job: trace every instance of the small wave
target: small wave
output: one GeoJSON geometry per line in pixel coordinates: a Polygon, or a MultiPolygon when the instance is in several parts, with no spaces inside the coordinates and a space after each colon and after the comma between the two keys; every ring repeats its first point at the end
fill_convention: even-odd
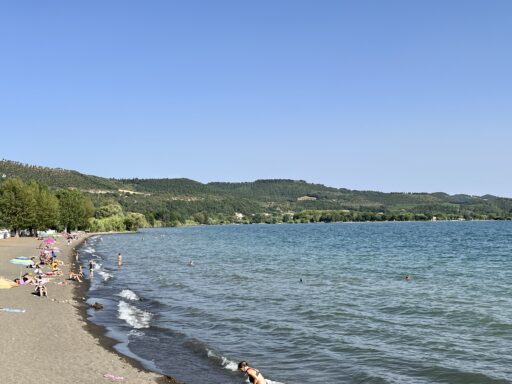
{"type": "Polygon", "coordinates": [[[125,299],[133,301],[139,301],[140,299],[134,292],[128,289],[124,289],[117,295],[125,299]]]}
{"type": "Polygon", "coordinates": [[[92,254],[97,251],[94,249],[96,248],[89,247],[85,247],[87,248],[83,249],[83,252],[87,253],[92,254]]]}
{"type": "Polygon", "coordinates": [[[218,354],[213,351],[209,349],[207,349],[207,354],[208,358],[210,358],[219,362],[220,362],[221,366],[226,369],[232,371],[236,372],[238,369],[238,363],[234,361],[230,360],[223,356],[218,354]]]}
{"type": "Polygon", "coordinates": [[[232,361],[224,357],[222,357],[222,366],[226,369],[236,372],[238,370],[238,366],[237,362],[232,361]]]}
{"type": "Polygon", "coordinates": [[[103,271],[99,270],[101,271],[98,271],[98,273],[101,277],[102,275],[103,281],[106,281],[112,278],[113,276],[113,275],[107,272],[103,271]]]}
{"type": "Polygon", "coordinates": [[[137,337],[141,337],[145,335],[145,333],[141,331],[134,329],[133,329],[127,334],[130,336],[137,337]]]}
{"type": "Polygon", "coordinates": [[[138,308],[123,301],[120,301],[118,305],[119,319],[123,320],[132,327],[136,329],[149,328],[149,324],[152,317],[152,314],[139,309],[138,308]]]}

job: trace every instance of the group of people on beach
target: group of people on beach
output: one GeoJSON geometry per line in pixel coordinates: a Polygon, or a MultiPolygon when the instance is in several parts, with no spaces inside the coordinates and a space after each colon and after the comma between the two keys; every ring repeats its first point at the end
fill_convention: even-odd
{"type": "MultiPolygon", "coordinates": [[[[34,294],[43,297],[48,297],[48,291],[47,284],[49,281],[49,277],[60,276],[64,274],[60,267],[65,266],[63,261],[58,259],[56,249],[47,245],[40,247],[39,258],[31,257],[31,263],[26,267],[33,269],[33,273],[27,272],[14,280],[17,285],[30,285],[35,286],[34,294]],[[45,268],[50,270],[44,270],[45,268]]],[[[238,365],[238,370],[246,375],[251,384],[267,384],[267,381],[259,370],[251,366],[245,361],[240,361],[238,365]]],[[[84,275],[82,266],[79,262],[79,253],[75,251],[75,259],[78,264],[78,272],[69,271],[69,280],[83,282],[84,275]]],[[[88,262],[90,277],[92,277],[95,267],[95,262],[91,257],[88,262]]],[[[79,239],[76,235],[63,234],[69,246],[72,240],[79,239]]],[[[118,268],[123,265],[123,256],[118,252],[117,259],[118,268]]],[[[190,261],[188,265],[193,266],[193,261],[190,261]]],[[[57,284],[64,284],[62,282],[57,284]]]]}
{"type": "MultiPolygon", "coordinates": [[[[65,265],[63,261],[58,259],[57,255],[58,249],[48,244],[41,243],[38,257],[35,256],[30,258],[30,264],[26,267],[32,269],[32,272],[26,272],[18,278],[14,278],[14,282],[19,285],[30,285],[35,286],[34,294],[43,297],[48,297],[48,289],[47,285],[50,277],[62,276],[63,274],[61,267],[65,265]]],[[[80,267],[78,272],[69,271],[69,280],[72,280],[82,282],[83,274],[82,268],[80,267]]],[[[62,234],[67,241],[69,246],[71,245],[71,241],[80,237],[76,234],[69,234],[66,233],[62,234]]],[[[61,282],[57,284],[64,284],[61,282]]]]}

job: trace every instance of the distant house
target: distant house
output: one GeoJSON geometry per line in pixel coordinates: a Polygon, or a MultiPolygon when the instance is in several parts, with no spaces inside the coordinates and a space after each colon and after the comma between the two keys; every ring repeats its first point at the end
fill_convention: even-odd
{"type": "Polygon", "coordinates": [[[297,198],[298,201],[313,201],[317,200],[317,198],[312,196],[309,196],[305,195],[307,196],[302,196],[297,198]]]}

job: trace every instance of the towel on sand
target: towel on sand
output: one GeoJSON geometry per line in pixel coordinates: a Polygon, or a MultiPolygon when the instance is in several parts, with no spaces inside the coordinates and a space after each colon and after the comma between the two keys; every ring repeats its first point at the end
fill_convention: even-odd
{"type": "Polygon", "coordinates": [[[124,377],[120,376],[117,376],[110,373],[107,373],[103,375],[103,377],[111,381],[120,381],[124,380],[124,377]]]}
{"type": "Polygon", "coordinates": [[[0,277],[0,289],[10,289],[8,288],[16,287],[17,285],[16,283],[7,279],[0,277]]]}

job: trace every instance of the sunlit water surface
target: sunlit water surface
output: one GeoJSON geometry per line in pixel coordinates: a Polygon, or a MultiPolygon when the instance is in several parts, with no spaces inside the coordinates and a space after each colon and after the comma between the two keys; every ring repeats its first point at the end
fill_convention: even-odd
{"type": "Polygon", "coordinates": [[[512,382],[512,222],[447,222],[391,223],[349,223],[337,224],[210,226],[145,230],[135,234],[110,235],[89,239],[80,252],[85,267],[89,257],[97,261],[88,300],[105,304],[105,310],[88,312],[92,321],[107,327],[109,335],[119,340],[119,351],[141,361],[147,368],[170,375],[189,384],[210,383],[243,383],[246,379],[236,372],[236,363],[243,358],[260,369],[271,383],[330,383],[487,384],[512,382]],[[117,267],[117,252],[123,253],[123,268],[117,267]],[[413,276],[411,282],[404,279],[406,274],[413,276]]]}

